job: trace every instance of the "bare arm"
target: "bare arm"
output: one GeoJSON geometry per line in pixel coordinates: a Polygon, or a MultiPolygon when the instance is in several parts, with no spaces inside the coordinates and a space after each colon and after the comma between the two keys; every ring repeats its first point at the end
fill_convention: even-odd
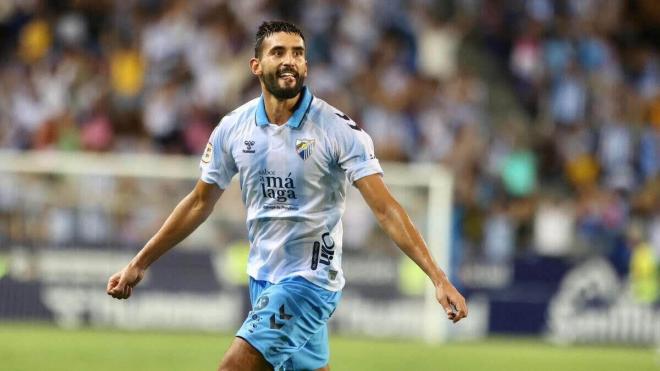
{"type": "Polygon", "coordinates": [[[198,180],[193,190],[181,200],[158,231],[145,245],[124,269],[110,277],[107,288],[107,294],[119,299],[126,299],[131,295],[133,287],[139,283],[148,267],[161,256],[192,233],[196,228],[206,220],[211,213],[217,201],[224,191],[215,185],[198,180]]]}
{"type": "Polygon", "coordinates": [[[388,236],[396,243],[398,247],[420,267],[432,281],[436,288],[436,297],[447,313],[448,318],[456,322],[467,316],[467,306],[464,298],[449,281],[444,272],[438,267],[421,235],[412,222],[408,214],[392,195],[384,183],[380,175],[375,174],[357,180],[355,184],[376,217],[380,225],[388,236]],[[455,307],[456,311],[451,307],[455,307]]]}

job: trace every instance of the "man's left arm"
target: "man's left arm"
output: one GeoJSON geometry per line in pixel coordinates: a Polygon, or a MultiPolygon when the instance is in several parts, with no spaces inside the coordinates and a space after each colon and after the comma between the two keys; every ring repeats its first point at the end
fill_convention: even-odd
{"type": "Polygon", "coordinates": [[[379,174],[374,174],[356,180],[354,184],[359,190],[376,217],[381,227],[390,238],[396,243],[398,247],[420,267],[432,281],[436,289],[436,298],[445,310],[449,319],[455,323],[467,316],[468,310],[465,299],[449,281],[445,274],[437,265],[420,233],[414,225],[407,213],[390,192],[379,174]]]}

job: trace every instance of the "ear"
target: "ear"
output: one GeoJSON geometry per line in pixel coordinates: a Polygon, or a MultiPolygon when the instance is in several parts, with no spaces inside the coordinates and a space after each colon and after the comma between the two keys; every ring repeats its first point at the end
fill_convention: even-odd
{"type": "Polygon", "coordinates": [[[251,58],[249,62],[251,71],[253,74],[257,76],[261,76],[262,72],[262,67],[261,69],[260,61],[256,58],[251,58]]]}

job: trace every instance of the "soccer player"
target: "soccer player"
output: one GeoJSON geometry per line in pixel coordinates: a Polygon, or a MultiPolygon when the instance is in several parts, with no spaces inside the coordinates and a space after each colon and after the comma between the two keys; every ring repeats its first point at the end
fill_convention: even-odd
{"type": "Polygon", "coordinates": [[[109,278],[107,294],[119,299],[128,298],[151,264],[192,232],[207,218],[234,175],[238,173],[243,202],[246,208],[250,250],[247,270],[252,308],[221,363],[218,370],[329,370],[329,358],[327,322],[338,304],[344,282],[341,265],[342,253],[342,216],[345,206],[346,187],[349,183],[359,190],[387,235],[426,273],[436,287],[436,295],[449,320],[456,322],[465,317],[468,311],[465,300],[434,261],[424,241],[407,214],[391,194],[382,179],[382,170],[376,158],[370,137],[345,114],[313,95],[304,84],[307,73],[304,36],[296,26],[285,21],[263,22],[256,33],[255,56],[249,62],[252,73],[260,79],[262,95],[226,115],[213,132],[200,161],[201,176],[191,193],[178,204],[161,228],[125,268],[109,278]]]}

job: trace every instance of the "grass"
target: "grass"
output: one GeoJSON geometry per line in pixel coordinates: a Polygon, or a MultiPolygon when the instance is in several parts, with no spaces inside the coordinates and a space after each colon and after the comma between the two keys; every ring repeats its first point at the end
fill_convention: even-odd
{"type": "MultiPolygon", "coordinates": [[[[660,370],[660,355],[649,348],[577,346],[555,347],[533,339],[493,339],[484,341],[451,343],[439,346],[430,346],[414,342],[334,337],[331,341],[331,364],[333,371],[353,370],[360,371],[380,370],[407,371],[499,371],[629,371],[660,370]]],[[[223,353],[234,338],[230,335],[164,332],[129,332],[101,329],[63,330],[51,326],[0,324],[0,370],[7,371],[41,370],[50,371],[88,371],[215,370],[223,353]]]]}

